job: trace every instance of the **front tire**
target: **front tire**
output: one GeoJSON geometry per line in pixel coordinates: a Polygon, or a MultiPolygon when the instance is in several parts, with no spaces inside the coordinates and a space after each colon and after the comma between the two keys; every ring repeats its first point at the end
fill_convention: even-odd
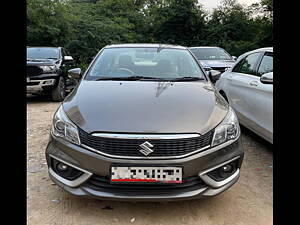
{"type": "Polygon", "coordinates": [[[58,81],[58,83],[56,87],[52,90],[52,100],[58,102],[59,102],[63,101],[66,96],[66,92],[65,88],[66,84],[64,78],[62,77],[60,77],[58,81]]]}

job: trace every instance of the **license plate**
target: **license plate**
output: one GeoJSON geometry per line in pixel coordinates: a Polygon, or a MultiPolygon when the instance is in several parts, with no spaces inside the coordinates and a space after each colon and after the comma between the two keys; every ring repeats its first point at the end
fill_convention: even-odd
{"type": "Polygon", "coordinates": [[[151,167],[131,166],[126,167],[124,166],[111,166],[111,183],[167,183],[182,183],[182,167],[173,167],[163,166],[159,167],[155,166],[151,167]]]}

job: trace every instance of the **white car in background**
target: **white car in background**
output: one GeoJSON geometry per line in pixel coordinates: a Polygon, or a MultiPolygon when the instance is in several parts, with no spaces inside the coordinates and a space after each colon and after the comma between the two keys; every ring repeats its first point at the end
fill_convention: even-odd
{"type": "Polygon", "coordinates": [[[219,92],[229,103],[235,111],[241,124],[273,144],[273,47],[269,47],[267,48],[261,48],[245,53],[239,57],[234,65],[222,74],[220,78],[216,83],[216,88],[219,92]]]}

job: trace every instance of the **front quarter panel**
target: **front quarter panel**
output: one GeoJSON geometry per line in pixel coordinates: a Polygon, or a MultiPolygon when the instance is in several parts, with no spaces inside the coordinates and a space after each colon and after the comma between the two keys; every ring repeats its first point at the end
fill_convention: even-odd
{"type": "Polygon", "coordinates": [[[215,87],[218,92],[220,93],[220,91],[224,91],[226,94],[227,83],[227,79],[229,72],[230,71],[226,71],[222,74],[221,75],[221,76],[219,80],[215,83],[215,87]]]}

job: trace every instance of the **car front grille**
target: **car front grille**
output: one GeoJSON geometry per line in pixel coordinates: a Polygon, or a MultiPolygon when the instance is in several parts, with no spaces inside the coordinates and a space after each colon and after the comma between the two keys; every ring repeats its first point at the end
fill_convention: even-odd
{"type": "Polygon", "coordinates": [[[101,176],[93,174],[91,177],[86,183],[87,186],[97,191],[103,191],[107,190],[112,191],[123,191],[121,190],[128,192],[144,192],[151,191],[152,194],[158,194],[154,192],[166,192],[171,193],[169,192],[181,190],[188,191],[199,189],[205,187],[205,183],[201,180],[199,176],[195,176],[186,178],[183,179],[183,183],[177,184],[160,184],[162,183],[157,184],[153,183],[141,184],[116,184],[110,183],[110,181],[109,176],[101,176]]]}
{"type": "Polygon", "coordinates": [[[32,86],[39,85],[39,82],[27,82],[27,86],[32,86]]]}
{"type": "Polygon", "coordinates": [[[193,154],[193,152],[198,152],[204,150],[209,147],[213,136],[214,130],[212,130],[203,135],[200,135],[196,137],[175,139],[151,139],[147,140],[143,139],[135,139],[111,138],[99,137],[91,135],[79,128],[79,133],[80,139],[82,144],[87,147],[110,156],[121,157],[133,158],[135,157],[152,158],[156,157],[161,158],[167,157],[168,158],[177,158],[181,156],[183,157],[188,154],[193,154]],[[140,145],[147,141],[149,142],[154,146],[150,148],[154,151],[148,156],[143,155],[139,150],[141,149],[140,145]]]}
{"type": "Polygon", "coordinates": [[[36,76],[43,74],[43,70],[37,66],[27,66],[27,77],[31,77],[36,76]]]}

